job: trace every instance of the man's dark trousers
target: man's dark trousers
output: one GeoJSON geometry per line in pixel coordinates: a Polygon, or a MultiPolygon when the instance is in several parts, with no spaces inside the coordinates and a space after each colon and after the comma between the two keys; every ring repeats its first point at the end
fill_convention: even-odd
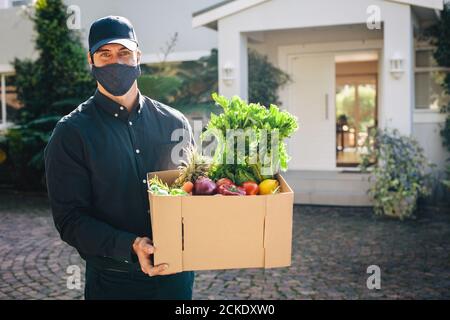
{"type": "Polygon", "coordinates": [[[192,295],[194,279],[194,272],[184,272],[171,275],[159,276],[155,276],[151,277],[139,271],[125,271],[106,269],[101,269],[87,262],[86,267],[85,300],[150,300],[188,300],[192,299],[192,295]]]}

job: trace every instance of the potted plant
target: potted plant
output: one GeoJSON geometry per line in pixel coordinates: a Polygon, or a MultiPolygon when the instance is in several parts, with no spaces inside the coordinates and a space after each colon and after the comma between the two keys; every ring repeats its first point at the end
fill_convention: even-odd
{"type": "Polygon", "coordinates": [[[411,137],[401,135],[398,130],[384,129],[382,130],[375,130],[373,136],[366,140],[367,153],[363,157],[360,167],[363,171],[367,172],[370,165],[370,160],[376,159],[369,178],[371,184],[368,192],[373,200],[375,214],[388,216],[403,219],[412,216],[417,206],[417,201],[420,196],[425,196],[430,194],[430,174],[428,169],[432,166],[427,160],[423,152],[423,150],[415,139],[411,137]]]}

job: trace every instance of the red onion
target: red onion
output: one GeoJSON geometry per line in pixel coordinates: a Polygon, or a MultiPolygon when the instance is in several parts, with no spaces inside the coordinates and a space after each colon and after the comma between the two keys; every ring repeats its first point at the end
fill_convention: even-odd
{"type": "Polygon", "coordinates": [[[216,184],[210,179],[206,177],[202,176],[198,178],[197,179],[194,184],[193,194],[196,195],[212,195],[216,193],[216,184]]]}

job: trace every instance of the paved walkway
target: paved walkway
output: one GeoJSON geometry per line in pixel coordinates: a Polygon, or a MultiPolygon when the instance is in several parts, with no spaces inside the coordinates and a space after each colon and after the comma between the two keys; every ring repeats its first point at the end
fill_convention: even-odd
{"type": "MultiPolygon", "coordinates": [[[[450,299],[450,212],[442,210],[421,209],[418,219],[402,222],[375,217],[368,208],[342,208],[302,206],[295,208],[294,220],[293,263],[291,268],[264,270],[256,269],[198,272],[193,295],[198,299],[414,299],[450,299]],[[369,290],[366,285],[369,265],[378,265],[381,270],[381,290],[369,290]]],[[[67,268],[71,265],[79,266],[84,273],[84,265],[75,250],[60,240],[53,225],[46,199],[38,197],[22,197],[18,195],[0,195],[0,299],[83,299],[83,289],[67,289],[67,268]]]]}

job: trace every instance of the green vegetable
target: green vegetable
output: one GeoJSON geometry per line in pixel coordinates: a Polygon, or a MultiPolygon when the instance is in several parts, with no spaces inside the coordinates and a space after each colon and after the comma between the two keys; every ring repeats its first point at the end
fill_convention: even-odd
{"type": "Polygon", "coordinates": [[[148,182],[149,188],[150,189],[153,187],[158,187],[159,189],[166,190],[168,193],[170,190],[170,189],[168,185],[164,182],[157,176],[153,176],[148,182]]]}
{"type": "Polygon", "coordinates": [[[212,97],[217,104],[223,108],[223,113],[218,115],[212,114],[205,131],[201,136],[202,140],[212,136],[217,139],[218,145],[213,160],[209,175],[214,180],[226,177],[239,184],[249,180],[258,182],[271,177],[280,170],[286,171],[289,158],[284,140],[290,137],[298,129],[297,118],[286,111],[281,111],[277,106],[272,104],[267,108],[259,104],[247,103],[235,95],[231,100],[213,93],[212,97]],[[278,134],[278,143],[274,146],[278,149],[272,150],[270,140],[278,134]],[[244,151],[238,148],[239,137],[244,138],[245,144],[244,151]],[[228,130],[232,130],[237,139],[226,139],[228,130]],[[268,172],[263,170],[263,167],[269,168],[268,172]],[[225,161],[229,155],[231,161],[225,161]]]}
{"type": "Polygon", "coordinates": [[[170,195],[188,195],[188,193],[183,190],[178,188],[175,188],[170,190],[170,195]]]}
{"type": "Polygon", "coordinates": [[[169,187],[166,183],[162,181],[159,177],[155,176],[149,180],[148,183],[149,187],[149,191],[153,194],[158,195],[169,195],[170,188],[169,187]]]}
{"type": "Polygon", "coordinates": [[[172,196],[181,195],[189,195],[185,191],[179,188],[171,188],[157,176],[154,176],[153,178],[148,181],[149,189],[149,190],[152,194],[159,195],[174,195],[172,196]]]}
{"type": "Polygon", "coordinates": [[[166,190],[161,188],[157,185],[153,184],[154,185],[150,185],[149,189],[152,194],[159,195],[169,195],[169,192],[166,190]]]}

